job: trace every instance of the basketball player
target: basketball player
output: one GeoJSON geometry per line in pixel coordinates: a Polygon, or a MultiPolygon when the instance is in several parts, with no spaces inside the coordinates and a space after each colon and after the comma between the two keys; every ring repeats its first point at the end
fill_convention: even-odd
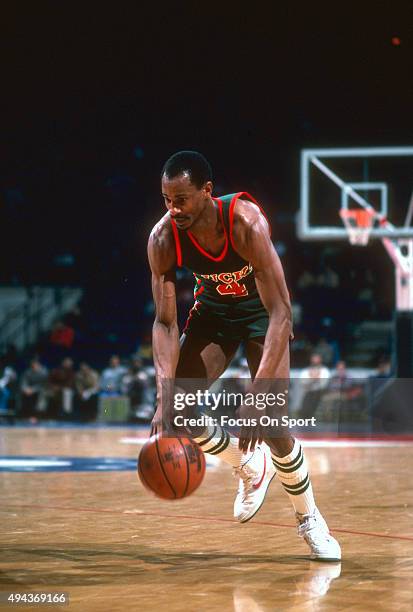
{"type": "MultiPolygon", "coordinates": [[[[171,398],[165,398],[166,391],[162,381],[185,378],[216,380],[225,370],[243,341],[251,376],[256,386],[262,380],[289,379],[289,341],[292,331],[290,302],[281,264],[271,241],[268,223],[258,204],[245,191],[214,199],[211,167],[202,155],[193,151],[181,151],[168,158],[162,172],[162,192],[167,212],[152,230],[149,240],[148,251],[156,313],[153,331],[153,349],[157,383],[157,409],[153,418],[151,434],[161,432],[164,422],[171,422],[173,415],[171,398]],[[196,284],[195,299],[180,341],[177,324],[175,269],[184,266],[194,273],[196,284]]],[[[251,428],[243,428],[239,441],[218,425],[191,433],[204,452],[213,454],[231,465],[239,477],[239,487],[234,506],[234,517],[242,523],[251,519],[262,506],[270,481],[277,475],[294,508],[299,533],[309,545],[312,560],[339,560],[341,556],[340,546],[330,534],[326,523],[316,506],[306,461],[300,443],[289,435],[258,440],[262,436],[251,428]]],[[[242,405],[239,416],[246,414],[242,405]]]]}

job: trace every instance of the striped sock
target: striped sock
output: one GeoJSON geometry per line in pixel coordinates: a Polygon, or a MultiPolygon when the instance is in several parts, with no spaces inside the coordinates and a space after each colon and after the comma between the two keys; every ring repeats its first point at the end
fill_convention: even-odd
{"type": "Polygon", "coordinates": [[[277,457],[272,450],[272,457],[273,463],[277,471],[277,476],[287,493],[294,507],[295,511],[301,514],[312,514],[315,508],[315,504],[314,497],[306,460],[301,445],[296,439],[291,453],[283,457],[277,457]]]}
{"type": "Polygon", "coordinates": [[[231,438],[229,433],[219,425],[214,426],[208,426],[200,436],[193,438],[205,453],[218,456],[220,459],[234,467],[239,467],[247,461],[250,457],[251,453],[243,454],[243,452],[238,449],[238,438],[231,438]]]}

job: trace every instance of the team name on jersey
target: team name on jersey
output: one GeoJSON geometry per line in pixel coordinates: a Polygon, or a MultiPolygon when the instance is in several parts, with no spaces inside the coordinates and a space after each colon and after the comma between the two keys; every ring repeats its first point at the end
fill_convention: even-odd
{"type": "Polygon", "coordinates": [[[217,274],[197,274],[195,275],[199,282],[202,278],[207,280],[211,280],[216,283],[217,283],[216,290],[220,295],[231,295],[239,297],[248,295],[248,291],[244,284],[238,282],[250,274],[251,274],[253,270],[251,264],[248,264],[238,271],[232,272],[224,272],[217,274]]]}

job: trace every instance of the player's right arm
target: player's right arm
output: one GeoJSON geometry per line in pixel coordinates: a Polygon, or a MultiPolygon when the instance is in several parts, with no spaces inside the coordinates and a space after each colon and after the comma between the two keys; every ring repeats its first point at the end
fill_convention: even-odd
{"type": "Polygon", "coordinates": [[[175,286],[176,281],[175,274],[176,259],[175,246],[169,216],[165,215],[152,231],[148,243],[148,256],[152,274],[152,289],[155,306],[155,319],[153,327],[153,353],[156,375],[157,399],[157,407],[152,422],[151,435],[161,432],[163,422],[167,424],[170,419],[172,407],[172,388],[179,356],[179,333],[177,321],[176,293],[175,286]]]}

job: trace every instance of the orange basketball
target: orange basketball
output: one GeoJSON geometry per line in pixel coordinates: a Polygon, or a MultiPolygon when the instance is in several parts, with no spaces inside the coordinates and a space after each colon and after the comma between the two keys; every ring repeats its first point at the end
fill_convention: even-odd
{"type": "Polygon", "coordinates": [[[138,473],[142,484],[160,498],[172,500],[187,497],[197,489],[202,482],[205,472],[205,459],[204,454],[198,445],[188,438],[171,438],[154,435],[143,446],[139,455],[138,464],[138,473]]]}

